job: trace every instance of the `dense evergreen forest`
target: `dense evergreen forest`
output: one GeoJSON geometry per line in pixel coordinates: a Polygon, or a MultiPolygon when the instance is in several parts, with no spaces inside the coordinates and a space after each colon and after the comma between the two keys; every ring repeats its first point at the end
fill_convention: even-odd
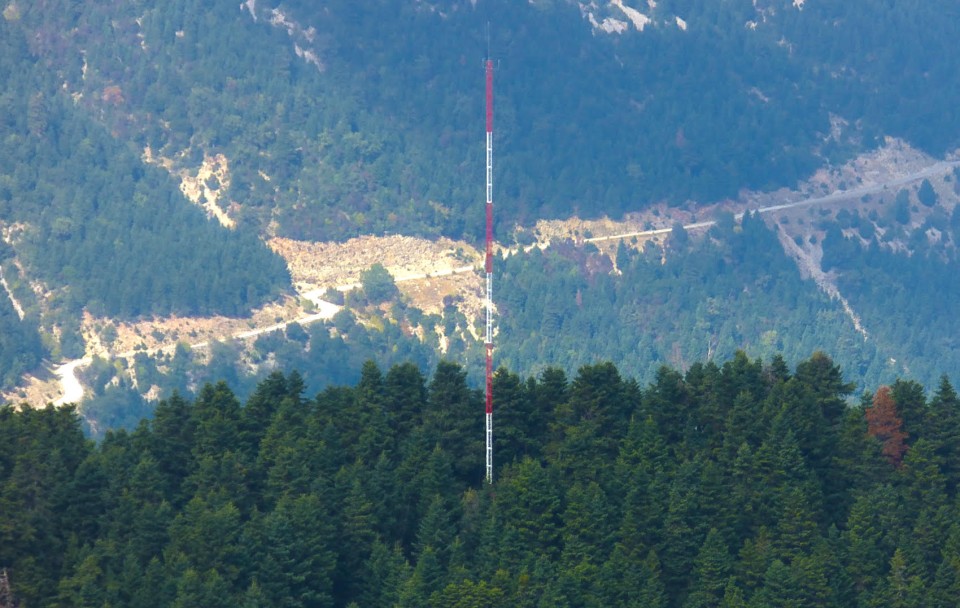
{"type": "Polygon", "coordinates": [[[75,103],[35,61],[22,32],[5,19],[0,19],[0,78],[6,85],[0,95],[0,222],[5,240],[0,258],[6,278],[28,315],[19,322],[5,293],[0,308],[4,338],[0,339],[0,387],[10,387],[22,372],[33,367],[42,355],[79,356],[84,349],[78,331],[80,311],[117,318],[177,314],[240,314],[276,296],[290,284],[284,261],[268,249],[251,230],[228,231],[205,217],[202,211],[185,200],[166,171],[143,164],[137,153],[76,107],[75,103]],[[36,334],[40,313],[48,313],[47,326],[59,325],[59,340],[42,346],[36,334]],[[36,282],[49,292],[38,296],[26,281],[36,282]],[[22,266],[11,263],[15,254],[22,266]]]}
{"type": "Polygon", "coordinates": [[[428,379],[416,365],[401,362],[384,372],[370,361],[362,366],[358,383],[307,395],[299,373],[273,373],[241,404],[226,383],[207,384],[192,401],[173,395],[133,431],[110,432],[98,445],[84,438],[74,409],[0,408],[0,567],[7,568],[15,597],[29,606],[377,606],[444,607],[607,606],[694,607],[954,606],[960,594],[960,528],[957,511],[960,399],[945,376],[929,397],[916,382],[900,380],[849,406],[850,385],[832,359],[819,352],[790,369],[778,355],[764,362],[741,353],[722,363],[694,363],[684,374],[665,366],[643,387],[607,362],[584,366],[571,378],[555,367],[525,379],[502,368],[496,374],[496,471],[492,487],[482,482],[482,394],[468,388],[462,367],[441,361],[428,379]]]}
{"type": "MultiPolygon", "coordinates": [[[[0,217],[5,241],[0,264],[27,316],[20,321],[5,299],[0,305],[0,381],[5,387],[47,355],[54,360],[81,355],[80,313],[125,318],[175,314],[242,314],[290,286],[284,264],[256,238],[267,233],[302,239],[335,239],[380,232],[479,237],[482,153],[482,56],[497,59],[496,171],[499,240],[509,244],[512,227],[547,217],[618,215],[664,200],[679,204],[735,196],[742,188],[790,187],[817,167],[874,146],[882,135],[900,136],[937,157],[957,146],[958,40],[950,27],[958,9],[952,0],[835,2],[665,0],[635,6],[653,19],[644,30],[605,34],[589,20],[628,19],[617,7],[559,1],[331,2],[102,2],[42,1],[6,5],[0,20],[0,75],[8,85],[0,95],[0,217]],[[168,174],[140,158],[147,146],[175,170],[196,168],[209,154],[225,153],[232,178],[224,199],[240,227],[225,231],[186,202],[168,174]]],[[[955,376],[955,301],[942,277],[955,273],[955,253],[928,245],[926,225],[892,251],[869,245],[876,227],[860,219],[856,240],[847,223],[827,235],[825,261],[872,333],[865,341],[839,307],[802,280],[771,234],[749,217],[741,228],[727,221],[702,241],[677,233],[664,251],[622,248],[613,264],[588,246],[566,245],[498,261],[498,357],[521,375],[537,375],[547,360],[569,373],[608,357],[641,382],[651,381],[664,362],[684,371],[693,361],[730,358],[737,349],[765,359],[781,351],[791,366],[818,347],[829,351],[858,386],[876,386],[905,372],[930,388],[942,372],[955,376]]],[[[175,356],[138,357],[132,367],[142,386],[192,399],[206,382],[224,378],[243,401],[271,369],[301,369],[308,390],[357,381],[361,361],[373,357],[384,367],[409,359],[425,370],[436,365],[440,330],[449,339],[445,355],[473,371],[481,354],[455,304],[428,316],[397,299],[382,325],[359,323],[347,312],[332,324],[265,335],[254,347],[254,376],[235,343],[216,344],[210,361],[199,363],[183,348],[175,356]],[[412,326],[429,338],[422,345],[408,333],[412,326]]],[[[96,396],[85,410],[98,436],[111,426],[130,426],[153,408],[127,378],[114,385],[112,363],[97,361],[85,372],[96,396]]],[[[957,221],[942,216],[929,234],[946,234],[957,221]]]]}
{"type": "Polygon", "coordinates": [[[300,239],[340,239],[358,234],[390,232],[481,237],[482,220],[476,185],[482,182],[482,59],[488,51],[497,60],[496,177],[504,241],[513,224],[572,214],[616,216],[661,200],[705,202],[735,196],[741,188],[767,189],[793,185],[823,164],[874,146],[881,134],[899,136],[938,156],[960,144],[954,102],[960,87],[957,41],[949,25],[957,10],[952,0],[811,2],[799,8],[791,0],[715,2],[711,0],[668,0],[634,5],[652,20],[641,32],[611,3],[492,0],[435,3],[391,0],[310,2],[301,1],[76,3],[64,0],[17,4],[6,18],[28,34],[31,52],[54,71],[67,90],[82,94],[78,103],[119,137],[151,147],[185,166],[196,166],[204,153],[225,152],[233,174],[230,194],[242,222],[300,239]],[[618,18],[628,29],[609,35],[590,24],[595,20],[618,18]]]}
{"type": "MultiPolygon", "coordinates": [[[[934,357],[949,366],[948,373],[953,374],[958,371],[953,353],[957,352],[960,321],[957,312],[960,290],[954,282],[946,279],[960,273],[960,257],[955,247],[946,246],[948,242],[960,243],[960,207],[956,207],[951,217],[941,216],[915,230],[909,241],[910,254],[890,243],[899,238],[901,243],[906,240],[901,230],[889,229],[883,235],[860,229],[846,237],[840,226],[832,226],[824,242],[824,269],[838,272],[838,283],[873,334],[876,341],[884,351],[900,359],[900,365],[929,387],[936,379],[929,363],[934,357]],[[938,238],[930,239],[928,233],[936,234],[938,238]]],[[[863,219],[852,217],[849,224],[864,224],[863,219]]]]}
{"type": "Polygon", "coordinates": [[[44,352],[35,319],[20,319],[10,300],[4,294],[0,294],[0,341],[0,387],[15,386],[22,374],[34,368],[39,362],[44,352]]]}
{"type": "Polygon", "coordinates": [[[136,153],[74,107],[69,98],[57,93],[55,81],[38,70],[22,71],[31,58],[23,35],[4,20],[1,37],[0,77],[9,85],[0,96],[3,136],[0,142],[0,218],[7,223],[24,227],[15,243],[27,266],[64,301],[66,308],[77,313],[82,306],[94,314],[127,317],[155,314],[240,314],[273,296],[290,283],[285,264],[250,231],[228,231],[205,217],[201,210],[187,202],[165,170],[144,165],[136,153]]]}
{"type": "MultiPolygon", "coordinates": [[[[775,233],[759,216],[747,214],[739,224],[728,215],[706,234],[690,235],[677,226],[663,248],[649,245],[641,251],[622,243],[615,257],[616,273],[609,257],[589,244],[577,248],[573,243],[503,260],[499,270],[498,309],[501,340],[498,354],[509,368],[534,372],[545,360],[569,370],[610,357],[626,374],[650,381],[663,363],[685,370],[692,362],[716,357],[722,361],[741,349],[753,356],[768,358],[780,352],[791,363],[799,362],[808,352],[821,348],[832,353],[854,381],[864,387],[894,380],[898,369],[887,364],[882,351],[859,335],[840,305],[820,292],[811,280],[803,280],[794,261],[785,254],[775,233]]],[[[918,349],[929,357],[930,348],[918,349]]]]}
{"type": "Polygon", "coordinates": [[[37,278],[59,292],[69,310],[88,309],[92,314],[125,317],[154,314],[240,314],[274,295],[290,281],[282,259],[268,250],[252,232],[225,230],[184,199],[166,171],[144,165],[133,149],[115,139],[100,126],[75,109],[71,101],[55,91],[55,83],[41,73],[20,70],[30,55],[22,34],[1,20],[3,52],[0,61],[0,76],[9,85],[0,97],[3,119],[0,158],[0,217],[4,222],[24,225],[17,249],[37,278]]]}

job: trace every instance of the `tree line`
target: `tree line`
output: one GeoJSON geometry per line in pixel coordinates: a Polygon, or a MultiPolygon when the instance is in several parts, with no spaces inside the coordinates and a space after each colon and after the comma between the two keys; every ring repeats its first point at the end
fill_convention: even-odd
{"type": "Polygon", "coordinates": [[[208,384],[191,401],[174,394],[132,431],[115,431],[96,444],[84,438],[75,409],[0,408],[0,567],[7,568],[16,598],[35,606],[459,606],[952,606],[960,593],[960,527],[957,523],[960,400],[946,376],[932,395],[908,379],[850,401],[852,386],[829,356],[818,352],[790,369],[778,355],[765,362],[739,353],[724,362],[694,363],[685,373],[665,366],[643,387],[608,362],[582,366],[572,378],[553,367],[525,379],[501,367],[495,375],[495,473],[493,485],[483,483],[482,393],[469,388],[463,368],[443,360],[429,378],[414,364],[400,362],[385,372],[370,361],[362,366],[359,382],[307,396],[299,373],[271,373],[242,405],[226,383],[208,384]]]}

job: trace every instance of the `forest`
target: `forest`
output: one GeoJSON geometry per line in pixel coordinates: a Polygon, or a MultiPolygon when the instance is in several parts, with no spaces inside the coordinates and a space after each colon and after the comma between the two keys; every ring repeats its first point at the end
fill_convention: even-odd
{"type": "MultiPolygon", "coordinates": [[[[552,217],[619,215],[662,201],[704,203],[737,196],[741,189],[769,190],[794,185],[820,167],[876,146],[884,135],[901,137],[936,157],[960,144],[953,102],[960,88],[957,41],[948,24],[958,9],[950,0],[909,1],[817,2],[798,10],[791,0],[725,2],[664,0],[649,10],[652,26],[611,36],[595,29],[577,3],[564,1],[397,2],[393,0],[310,2],[173,2],[75,3],[64,0],[47,0],[21,6],[11,24],[26,33],[32,56],[48,63],[69,91],[81,95],[77,104],[120,138],[158,151],[185,167],[195,166],[205,153],[223,153],[230,159],[233,178],[229,194],[241,224],[303,240],[328,240],[381,232],[480,238],[483,225],[477,187],[482,181],[483,130],[482,60],[488,51],[496,62],[496,197],[503,217],[501,240],[508,240],[510,227],[552,217]]],[[[625,15],[596,3],[597,18],[625,15]]]]}
{"type": "Polygon", "coordinates": [[[414,363],[399,363],[384,371],[371,361],[361,365],[358,382],[307,394],[300,373],[277,371],[262,381],[243,404],[225,382],[206,385],[190,400],[174,394],[133,430],[110,432],[97,444],[84,437],[74,408],[0,408],[0,567],[6,568],[16,599],[29,606],[321,606],[476,607],[595,606],[695,607],[953,606],[960,593],[960,533],[956,495],[960,478],[960,400],[946,375],[929,395],[917,382],[902,379],[854,398],[839,366],[819,351],[790,369],[779,355],[761,361],[740,352],[722,362],[695,363],[684,373],[664,365],[649,384],[641,385],[607,361],[583,366],[572,377],[555,367],[525,378],[500,367],[495,376],[495,472],[492,486],[483,482],[482,394],[469,388],[462,366],[441,360],[428,378],[414,363]]]}
{"type": "Polygon", "coordinates": [[[185,199],[166,170],[144,164],[135,151],[78,108],[73,100],[59,91],[55,79],[35,63],[23,34],[6,19],[0,19],[0,80],[7,84],[0,94],[0,224],[4,228],[0,256],[4,276],[26,314],[18,320],[5,293],[0,308],[0,388],[14,385],[24,371],[33,369],[41,358],[81,356],[85,350],[78,330],[81,313],[127,319],[157,315],[240,315],[288,290],[290,278],[283,259],[269,250],[253,230],[225,230],[185,199]],[[43,343],[37,334],[40,317],[47,314],[46,327],[57,326],[57,337],[43,343]]]}
{"type": "Polygon", "coordinates": [[[0,219],[19,228],[14,247],[37,279],[50,286],[64,310],[76,314],[83,308],[97,316],[106,315],[122,318],[166,314],[240,314],[276,295],[290,284],[284,261],[269,250],[253,232],[225,230],[184,198],[166,171],[144,164],[133,150],[73,106],[73,102],[56,92],[54,80],[40,70],[21,71],[30,55],[23,35],[4,20],[0,21],[2,52],[0,76],[9,85],[0,96],[0,113],[4,121],[0,150],[0,219]]]}
{"type": "MultiPolygon", "coordinates": [[[[794,366],[817,348],[830,352],[850,381],[863,388],[892,382],[906,373],[929,389],[936,388],[940,374],[960,375],[949,341],[926,339],[936,330],[949,337],[956,315],[948,314],[960,297],[903,297],[908,315],[884,315],[896,282],[911,276],[917,293],[927,293],[919,284],[936,284],[924,264],[948,273],[953,268],[923,257],[891,254],[890,267],[903,269],[874,284],[874,299],[855,296],[868,288],[845,283],[857,273],[844,271],[838,280],[871,331],[869,340],[859,333],[839,303],[820,292],[813,281],[803,279],[794,261],[785,254],[775,231],[760,216],[748,214],[738,223],[729,214],[706,233],[689,234],[679,228],[663,245],[622,242],[612,258],[589,243],[559,242],[547,249],[496,258],[496,361],[522,375],[537,375],[548,364],[572,375],[582,365],[613,359],[624,374],[649,383],[664,364],[686,371],[695,361],[727,360],[739,350],[766,359],[778,354],[794,366]]],[[[470,335],[471,323],[451,297],[439,314],[427,314],[409,303],[391,282],[382,295],[388,308],[362,290],[347,293],[347,307],[329,323],[296,326],[259,337],[241,357],[242,343],[218,343],[209,359],[182,348],[176,355],[140,356],[123,371],[136,377],[141,386],[158,386],[164,398],[176,390],[186,397],[208,382],[225,379],[242,400],[274,369],[298,369],[311,392],[330,385],[354,383],[363,360],[372,359],[385,368],[409,359],[422,368],[432,368],[441,356],[465,366],[470,386],[480,386],[484,355],[481,344],[470,335]]],[[[142,401],[127,378],[114,385],[115,367],[99,360],[83,375],[94,394],[84,405],[83,414],[101,430],[133,426],[152,406],[142,401]]],[[[825,263],[833,264],[835,232],[834,226],[825,243],[825,263]]],[[[853,258],[850,264],[871,272],[870,267],[853,258]]]]}
{"type": "MultiPolygon", "coordinates": [[[[848,236],[839,224],[830,228],[823,243],[823,268],[837,273],[840,289],[849,294],[851,304],[860,312],[865,323],[872,328],[879,348],[898,357],[903,365],[929,387],[935,380],[934,371],[927,365],[931,354],[949,366],[947,373],[956,373],[951,353],[956,352],[960,325],[956,311],[960,296],[960,288],[952,281],[944,279],[960,273],[960,256],[955,248],[945,244],[960,242],[960,206],[950,216],[943,214],[915,230],[909,240],[897,228],[896,220],[883,235],[862,230],[848,236]],[[910,254],[905,253],[895,242],[909,241],[910,254]],[[929,239],[931,233],[939,236],[929,239]]],[[[864,220],[853,215],[848,223],[865,225],[864,220]]]]}
{"type": "Polygon", "coordinates": [[[39,363],[44,352],[35,319],[25,320],[20,319],[10,300],[3,296],[0,300],[0,387],[11,386],[16,384],[22,374],[32,369],[39,363]]]}
{"type": "Polygon", "coordinates": [[[775,231],[758,215],[747,214],[740,223],[727,216],[705,234],[688,234],[678,225],[662,247],[648,243],[642,250],[621,242],[613,261],[590,244],[577,246],[572,242],[540,252],[506,258],[499,270],[498,321],[503,339],[499,355],[509,368],[534,371],[546,360],[571,372],[581,365],[608,358],[617,362],[623,372],[649,382],[663,363],[683,370],[696,361],[730,358],[739,349],[753,356],[768,358],[779,353],[793,365],[817,348],[829,351],[843,367],[849,379],[864,387],[892,381],[898,370],[887,365],[876,345],[860,336],[838,303],[820,292],[812,281],[802,277],[795,262],[785,254],[775,231]]]}
{"type": "MultiPolygon", "coordinates": [[[[742,190],[792,187],[816,169],[877,146],[883,135],[897,136],[938,158],[957,146],[957,40],[949,26],[954,2],[816,2],[799,9],[791,2],[664,0],[650,7],[651,27],[612,35],[599,32],[574,2],[448,2],[283,2],[79,2],[45,0],[7,5],[0,20],[0,75],[8,85],[0,95],[0,221],[4,229],[3,271],[27,315],[16,323],[0,309],[0,324],[21,339],[0,341],[0,381],[6,387],[41,359],[61,360],[84,353],[78,322],[83,312],[118,319],[174,315],[240,315],[290,289],[288,271],[259,239],[274,235],[306,240],[340,240],[360,234],[448,235],[478,241],[482,227],[482,57],[496,58],[496,188],[498,241],[510,244],[514,228],[552,217],[615,217],[662,202],[689,207],[738,195],[742,190]],[[211,154],[225,154],[232,178],[221,200],[239,227],[226,231],[185,200],[170,172],[193,171],[211,154]],[[170,171],[142,159],[147,147],[170,171]]],[[[624,285],[578,265],[597,256],[569,249],[559,256],[503,262],[506,281],[545,281],[564,294],[554,301],[532,291],[529,311],[505,301],[503,321],[513,334],[530,333],[523,343],[503,345],[506,363],[521,373],[537,373],[536,362],[551,361],[571,372],[587,361],[569,344],[605,342],[603,353],[646,382],[662,362],[677,366],[744,348],[754,357],[782,351],[791,363],[819,346],[831,351],[853,380],[874,386],[908,370],[929,388],[939,376],[939,354],[952,348],[948,322],[905,337],[901,318],[924,319],[931,315],[919,298],[907,302],[912,314],[892,315],[878,306],[880,285],[909,294],[886,279],[917,262],[883,254],[870,263],[884,265],[870,281],[838,263],[844,289],[882,335],[876,342],[862,342],[835,306],[811,292],[770,253],[773,272],[695,259],[696,255],[739,255],[706,245],[695,254],[667,255],[672,277],[624,253],[624,285]],[[651,326],[655,334],[697,327],[698,333],[644,341],[638,328],[651,326]],[[674,321],[656,303],[693,304],[674,321]],[[669,290],[644,301],[637,299],[647,284],[669,290]],[[772,327],[764,305],[784,318],[784,327],[772,327]],[[722,273],[717,286],[696,285],[711,273],[722,273]],[[735,285],[735,279],[762,280],[758,285],[735,285]],[[552,338],[561,328],[569,343],[552,338]]],[[[468,364],[473,348],[455,341],[451,358],[468,364]]],[[[465,321],[449,310],[436,322],[463,329],[465,321]]],[[[625,14],[609,6],[596,8],[598,19],[625,14]]],[[[263,374],[234,387],[245,395],[263,374]]],[[[925,280],[936,273],[906,273],[925,280]]],[[[356,380],[343,372],[333,382],[356,380]]]]}

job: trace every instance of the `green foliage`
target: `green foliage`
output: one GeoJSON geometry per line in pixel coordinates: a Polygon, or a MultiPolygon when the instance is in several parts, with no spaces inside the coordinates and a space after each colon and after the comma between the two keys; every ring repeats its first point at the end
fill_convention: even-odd
{"type": "Polygon", "coordinates": [[[939,197],[933,188],[932,185],[928,179],[924,179],[921,184],[918,190],[918,199],[925,207],[932,207],[936,206],[939,200],[939,197]]]}
{"type": "Polygon", "coordinates": [[[361,274],[361,285],[364,293],[369,302],[377,304],[390,300],[397,296],[399,293],[392,276],[382,264],[376,263],[361,274]]]}
{"type": "MultiPolygon", "coordinates": [[[[907,195],[902,196],[898,195],[892,208],[892,216],[895,221],[901,225],[905,225],[909,223],[911,215],[909,196],[907,195]]],[[[901,193],[906,193],[906,191],[901,191],[901,193]]]]}
{"type": "MultiPolygon", "coordinates": [[[[497,74],[498,231],[547,216],[621,214],[656,201],[712,200],[743,189],[793,184],[819,163],[812,150],[835,159],[855,152],[854,139],[871,146],[880,132],[901,135],[934,153],[956,145],[949,93],[958,89],[953,52],[930,53],[957,43],[941,19],[945,0],[892,8],[877,2],[764,15],[762,28],[740,27],[757,19],[756,8],[743,3],[667,2],[650,9],[660,27],[613,36],[598,34],[575,6],[565,3],[459,2],[445,13],[406,5],[334,3],[321,9],[305,1],[228,7],[189,0],[168,6],[34,3],[3,24],[2,72],[10,86],[1,98],[0,218],[27,225],[16,250],[37,277],[56,289],[56,304],[70,311],[120,315],[240,313],[272,297],[290,282],[281,263],[253,234],[266,228],[296,238],[341,238],[372,232],[480,237],[482,213],[462,168],[483,165],[475,118],[483,113],[479,75],[465,69],[471,52],[484,49],[489,13],[500,16],[491,40],[505,64],[497,74]],[[183,200],[169,176],[139,158],[145,146],[191,172],[203,157],[222,152],[229,160],[231,182],[225,198],[238,206],[239,229],[224,231],[183,200]],[[827,132],[831,113],[863,126],[826,145],[812,134],[827,132]],[[938,78],[938,95],[927,94],[929,78],[938,78]],[[686,19],[687,32],[673,27],[675,15],[686,19]],[[915,49],[914,38],[932,42],[915,49]]],[[[837,344],[835,355],[852,379],[865,384],[889,380],[913,353],[897,355],[861,340],[835,304],[818,297],[771,252],[776,239],[757,237],[753,226],[737,252],[732,216],[725,216],[711,236],[720,242],[689,248],[680,229],[670,239],[666,269],[621,247],[615,263],[630,286],[614,286],[599,270],[614,266],[587,248],[535,274],[535,255],[503,262],[517,285],[533,285],[545,273],[552,289],[507,290],[504,311],[531,310],[511,328],[524,342],[502,350],[510,367],[531,374],[544,359],[573,373],[595,352],[618,361],[625,372],[648,381],[663,362],[683,368],[699,358],[731,356],[738,347],[757,357],[783,351],[791,363],[823,344],[837,344]],[[698,258],[717,253],[724,259],[716,265],[698,258]]],[[[31,334],[0,350],[0,372],[14,376],[37,361],[42,350],[31,334]]],[[[62,331],[64,354],[81,352],[75,322],[62,331]]],[[[453,338],[447,355],[467,362],[472,348],[453,338]]],[[[850,227],[872,239],[873,223],[851,215],[850,227]]],[[[892,204],[902,223],[909,222],[909,202],[892,204]]],[[[254,381],[232,378],[238,392],[248,393],[254,381]]],[[[931,201],[929,181],[917,191],[922,203],[931,201]]],[[[924,384],[934,375],[916,371],[924,384]]]]}
{"type": "Polygon", "coordinates": [[[724,229],[716,225],[706,238],[690,236],[669,242],[665,251],[649,244],[643,251],[620,249],[617,254],[619,275],[606,273],[608,259],[601,253],[590,253],[569,243],[555,243],[549,250],[514,255],[498,262],[498,357],[506,366],[535,374],[544,359],[570,372],[603,356],[617,361],[621,372],[644,381],[653,380],[659,367],[667,363],[684,369],[705,358],[731,358],[739,348],[752,356],[772,357],[779,352],[793,364],[825,344],[835,345],[835,357],[849,378],[861,384],[893,380],[895,371],[873,341],[863,340],[840,305],[820,293],[813,283],[802,278],[795,264],[784,252],[776,236],[758,216],[747,215],[739,226],[730,221],[724,229]]]}
{"type": "MultiPolygon", "coordinates": [[[[8,85],[0,106],[5,117],[0,126],[0,198],[17,203],[0,205],[0,217],[6,224],[17,222],[27,226],[15,248],[32,276],[58,291],[56,306],[77,314],[83,306],[96,315],[127,317],[158,314],[240,314],[274,297],[290,283],[284,262],[248,230],[230,231],[207,219],[199,208],[187,202],[165,170],[144,164],[135,152],[89,116],[61,88],[62,81],[44,70],[29,50],[20,27],[3,19],[0,23],[0,78],[8,85]]],[[[38,351],[27,338],[21,350],[29,355],[38,351]]]]}
{"type": "MultiPolygon", "coordinates": [[[[936,155],[957,145],[956,118],[949,110],[958,90],[956,40],[942,16],[951,9],[948,0],[890,6],[878,1],[763,13],[749,3],[664,2],[645,10],[659,26],[609,35],[598,32],[576,6],[563,2],[457,1],[442,11],[407,4],[334,2],[321,8],[303,0],[227,6],[189,0],[171,5],[30,4],[6,27],[24,31],[33,51],[81,98],[78,104],[123,138],[146,144],[194,168],[205,152],[224,152],[231,162],[230,199],[241,204],[241,224],[266,228],[272,221],[283,235],[302,239],[343,238],[362,233],[392,232],[481,236],[482,212],[462,168],[482,165],[482,72],[466,68],[488,49],[502,64],[497,72],[496,180],[505,226],[531,223],[542,216],[620,214],[656,201],[716,200],[746,189],[791,185],[812,171],[824,156],[834,162],[893,133],[936,155]],[[856,123],[825,144],[814,134],[829,132],[831,113],[856,123]],[[486,35],[491,15],[499,25],[486,35]]],[[[27,89],[19,119],[34,138],[57,132],[57,122],[48,115],[59,93],[27,89]]],[[[58,234],[76,233],[83,223],[75,216],[59,212],[58,234]]],[[[625,19],[619,11],[605,5],[590,15],[625,19]]],[[[94,139],[78,149],[89,155],[102,143],[94,139]]]]}
{"type": "MultiPolygon", "coordinates": [[[[945,373],[952,377],[960,372],[960,362],[954,356],[953,336],[957,335],[960,317],[957,313],[957,304],[960,300],[960,287],[943,278],[955,275],[960,267],[960,257],[954,252],[930,248],[925,240],[909,255],[882,244],[875,239],[862,246],[856,238],[848,239],[835,230],[829,230],[824,241],[823,267],[837,272],[837,286],[857,313],[876,346],[876,360],[862,362],[868,369],[897,368],[902,361],[908,361],[911,374],[921,385],[930,389],[937,386],[941,374],[945,373]]],[[[867,382],[892,383],[893,379],[889,374],[869,373],[867,382]]]]}
{"type": "Polygon", "coordinates": [[[43,348],[38,330],[36,319],[28,317],[21,320],[6,293],[0,293],[0,388],[8,388],[17,384],[22,374],[32,369],[37,365],[44,354],[43,348]]]}
{"type": "MultiPolygon", "coordinates": [[[[850,390],[833,361],[820,352],[790,371],[779,360],[767,366],[740,353],[721,365],[697,364],[684,375],[665,367],[648,387],[637,387],[609,363],[584,366],[570,385],[556,368],[522,382],[503,368],[496,385],[546,409],[547,426],[529,425],[508,441],[528,451],[511,462],[498,462],[493,487],[482,482],[482,446],[470,443],[466,428],[482,428],[482,412],[457,365],[441,362],[429,382],[409,363],[383,373],[371,361],[363,365],[357,386],[331,388],[308,400],[298,373],[273,373],[242,406],[226,384],[206,385],[192,403],[176,396],[157,405],[155,417],[132,432],[109,433],[98,446],[83,439],[73,409],[0,409],[0,563],[8,569],[16,599],[29,605],[270,606],[728,606],[942,606],[954,601],[958,578],[957,487],[939,453],[956,449],[956,438],[935,425],[915,425],[901,467],[890,466],[867,431],[868,409],[846,406],[840,415],[835,409],[850,390]],[[750,428],[741,428],[740,410],[750,413],[750,428]],[[855,429],[856,441],[843,434],[843,424],[855,429]]],[[[929,401],[920,392],[915,413],[928,418],[949,412],[956,397],[947,381],[929,401]]],[[[908,380],[888,394],[912,395],[908,380]]]]}

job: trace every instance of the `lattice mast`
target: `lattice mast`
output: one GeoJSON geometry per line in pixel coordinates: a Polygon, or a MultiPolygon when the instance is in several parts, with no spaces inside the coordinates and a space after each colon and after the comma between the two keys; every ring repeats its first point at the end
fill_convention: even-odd
{"type": "Polygon", "coordinates": [[[492,299],[493,253],[493,198],[492,171],[493,147],[493,62],[488,58],[485,65],[486,81],[486,243],[485,265],[486,281],[485,378],[485,428],[486,450],[486,481],[492,484],[493,476],[493,361],[492,357],[493,345],[493,303],[492,299]]]}

